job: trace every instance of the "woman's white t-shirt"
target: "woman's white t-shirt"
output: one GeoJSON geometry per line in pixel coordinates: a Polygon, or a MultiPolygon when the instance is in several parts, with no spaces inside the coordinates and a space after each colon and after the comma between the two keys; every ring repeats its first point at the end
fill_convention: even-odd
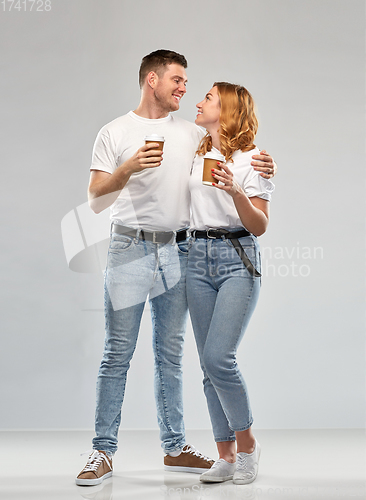
{"type": "MultiPolygon", "coordinates": [[[[191,210],[190,229],[205,230],[211,228],[230,228],[245,227],[240,219],[232,198],[228,193],[215,187],[202,184],[203,162],[203,156],[197,154],[193,163],[189,185],[191,196],[191,210]]],[[[274,185],[271,181],[260,176],[258,172],[254,170],[251,164],[252,156],[260,154],[258,147],[250,151],[244,152],[239,150],[235,151],[232,157],[233,163],[229,161],[227,165],[233,173],[234,178],[242,188],[248,197],[258,197],[270,201],[272,193],[274,189],[274,185]]],[[[211,151],[217,151],[214,147],[211,151]]]]}

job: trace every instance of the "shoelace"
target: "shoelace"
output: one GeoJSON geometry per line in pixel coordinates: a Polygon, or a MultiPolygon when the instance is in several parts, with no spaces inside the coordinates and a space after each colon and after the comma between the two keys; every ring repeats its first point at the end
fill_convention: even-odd
{"type": "Polygon", "coordinates": [[[248,463],[248,456],[237,455],[237,471],[247,478],[251,478],[255,476],[254,461],[252,464],[248,463]]]}
{"type": "Polygon", "coordinates": [[[105,460],[110,468],[112,468],[110,463],[106,455],[103,454],[96,450],[94,450],[89,457],[86,465],[84,469],[83,468],[83,472],[91,472],[89,471],[95,472],[98,468],[102,462],[104,460],[105,460]]]}
{"type": "Polygon", "coordinates": [[[215,461],[210,470],[214,469],[218,467],[224,462],[227,462],[223,459],[217,459],[219,460],[215,461]]]}
{"type": "Polygon", "coordinates": [[[237,468],[243,469],[244,471],[244,473],[247,469],[248,464],[247,460],[247,456],[243,456],[238,454],[237,457],[237,468]]]}
{"type": "Polygon", "coordinates": [[[187,449],[183,450],[183,453],[189,453],[202,459],[206,461],[210,462],[213,460],[208,457],[204,455],[200,452],[193,446],[191,445],[187,445],[187,449]]]}

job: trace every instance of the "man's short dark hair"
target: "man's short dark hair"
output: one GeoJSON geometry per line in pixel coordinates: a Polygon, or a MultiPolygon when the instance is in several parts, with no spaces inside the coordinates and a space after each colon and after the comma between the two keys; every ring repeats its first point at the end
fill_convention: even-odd
{"type": "Polygon", "coordinates": [[[159,49],[147,55],[143,58],[140,66],[139,75],[139,84],[141,89],[143,85],[145,80],[145,79],[149,72],[153,71],[157,73],[166,66],[173,63],[181,65],[183,68],[187,68],[187,62],[186,58],[182,55],[173,51],[163,49],[159,49]]]}

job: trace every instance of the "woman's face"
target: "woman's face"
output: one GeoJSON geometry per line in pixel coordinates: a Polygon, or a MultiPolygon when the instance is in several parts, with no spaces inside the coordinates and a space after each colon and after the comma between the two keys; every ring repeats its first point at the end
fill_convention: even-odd
{"type": "Polygon", "coordinates": [[[212,130],[218,130],[220,126],[220,113],[221,107],[217,87],[213,87],[206,95],[202,101],[196,105],[198,111],[195,122],[196,124],[205,128],[209,131],[212,130]]]}

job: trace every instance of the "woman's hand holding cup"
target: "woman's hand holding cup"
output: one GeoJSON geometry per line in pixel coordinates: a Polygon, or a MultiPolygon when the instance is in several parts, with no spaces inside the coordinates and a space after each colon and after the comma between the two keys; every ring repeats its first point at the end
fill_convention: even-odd
{"type": "Polygon", "coordinates": [[[225,163],[217,162],[219,169],[212,169],[212,176],[219,182],[221,182],[221,184],[212,183],[213,186],[217,188],[227,192],[229,195],[233,196],[238,193],[243,191],[239,184],[235,180],[232,172],[225,163]]]}

